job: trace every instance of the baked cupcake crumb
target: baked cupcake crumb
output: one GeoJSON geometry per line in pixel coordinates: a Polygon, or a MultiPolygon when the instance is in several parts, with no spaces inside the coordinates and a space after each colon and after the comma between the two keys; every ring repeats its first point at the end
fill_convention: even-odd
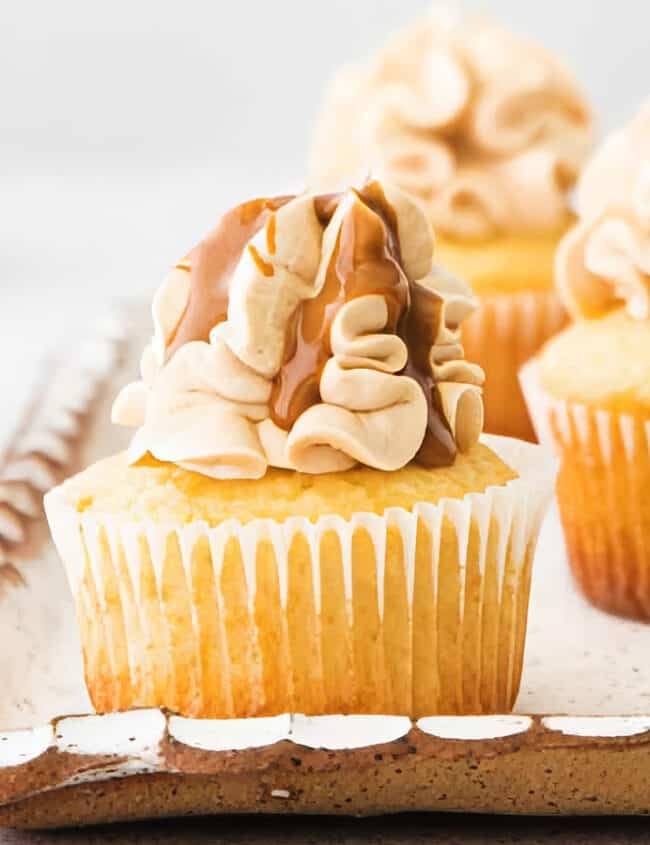
{"type": "Polygon", "coordinates": [[[147,456],[134,466],[129,466],[124,453],[100,461],[75,478],[68,493],[68,501],[76,501],[77,511],[98,514],[116,514],[134,521],[142,519],[186,523],[198,520],[213,526],[226,519],[236,519],[243,523],[258,518],[286,519],[292,515],[314,519],[327,514],[335,514],[347,518],[358,512],[382,513],[391,506],[410,509],[420,501],[435,504],[443,498],[459,499],[469,493],[483,493],[488,486],[502,485],[517,477],[517,473],[509,467],[485,445],[479,443],[467,454],[458,456],[453,467],[437,469],[434,473],[413,463],[392,473],[361,466],[343,473],[310,475],[289,470],[270,468],[262,479],[214,479],[147,456]]]}
{"type": "Polygon", "coordinates": [[[555,398],[581,403],[612,411],[627,413],[650,412],[650,321],[634,320],[622,309],[607,314],[599,319],[577,321],[548,343],[539,359],[541,385],[555,398]]]}

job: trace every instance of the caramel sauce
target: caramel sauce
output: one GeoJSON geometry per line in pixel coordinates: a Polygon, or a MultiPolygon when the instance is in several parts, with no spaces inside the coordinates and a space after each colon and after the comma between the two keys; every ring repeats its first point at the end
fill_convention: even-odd
{"type": "Polygon", "coordinates": [[[430,360],[430,351],[439,330],[442,311],[442,298],[416,282],[410,282],[410,307],[405,311],[398,330],[407,347],[409,354],[407,364],[401,374],[412,378],[420,385],[427,401],[427,424],[423,441],[414,459],[418,464],[427,467],[452,465],[456,454],[456,444],[440,405],[440,398],[433,375],[430,360]]]}
{"type": "Polygon", "coordinates": [[[314,196],[313,200],[314,208],[317,217],[322,226],[326,226],[331,220],[335,212],[342,197],[342,193],[331,193],[314,196]]]}
{"type": "MultiPolygon", "coordinates": [[[[402,266],[397,217],[379,183],[373,180],[356,192],[356,199],[343,219],[321,289],[314,298],[303,301],[294,314],[288,331],[283,365],[273,382],[270,403],[270,418],[282,429],[289,430],[304,411],[321,401],[320,382],[323,367],[331,356],[330,333],[333,320],[343,305],[354,298],[375,294],[383,295],[388,308],[387,332],[398,334],[406,344],[409,354],[408,362],[401,374],[414,379],[420,386],[427,400],[428,414],[425,437],[414,460],[427,467],[450,465],[455,458],[456,445],[443,413],[429,359],[431,347],[438,333],[442,310],[442,298],[426,288],[407,279],[402,266]]],[[[248,242],[267,223],[266,240],[269,256],[276,252],[275,212],[293,197],[253,200],[228,212],[209,236],[177,266],[191,272],[190,299],[168,351],[169,356],[183,344],[193,340],[208,340],[211,329],[227,317],[230,279],[248,242]]],[[[342,198],[342,193],[314,196],[314,210],[323,228],[330,222],[342,198]]],[[[263,275],[273,276],[273,266],[262,258],[253,245],[249,245],[250,254],[263,275]]]]}
{"type": "MultiPolygon", "coordinates": [[[[259,271],[266,277],[272,277],[274,274],[274,268],[272,264],[263,259],[254,245],[250,244],[248,247],[249,253],[251,256],[259,271]]],[[[274,215],[271,220],[275,219],[274,215]]]]}
{"type": "Polygon", "coordinates": [[[167,358],[171,357],[178,348],[191,341],[207,341],[212,328],[226,319],[228,304],[230,279],[249,240],[259,232],[272,214],[293,198],[291,195],[273,198],[262,198],[249,201],[226,212],[212,232],[198,246],[193,249],[181,264],[189,266],[191,278],[190,296],[188,304],[167,350],[167,358]]]}
{"type": "MultiPolygon", "coordinates": [[[[430,351],[439,332],[442,313],[442,297],[416,282],[408,280],[408,304],[402,310],[396,332],[404,342],[408,351],[407,366],[399,373],[413,379],[421,386],[427,402],[427,424],[423,441],[414,459],[418,463],[426,467],[453,465],[457,451],[455,440],[442,410],[439,393],[432,372],[430,360],[430,351]]],[[[398,221],[394,210],[388,201],[379,181],[370,181],[363,187],[363,199],[384,221],[391,241],[393,253],[401,260],[398,221]]],[[[390,322],[386,330],[391,330],[390,322]]]]}
{"type": "MultiPolygon", "coordinates": [[[[365,201],[365,194],[360,192],[350,210],[343,220],[327,269],[323,286],[317,296],[302,303],[298,313],[293,343],[288,346],[285,362],[275,380],[271,395],[271,419],[280,427],[288,431],[305,410],[320,399],[319,386],[322,370],[331,353],[329,336],[332,323],[339,310],[347,301],[369,294],[379,294],[385,297],[389,310],[388,331],[395,331],[402,312],[408,303],[408,281],[401,266],[398,241],[383,220],[365,201]]],[[[333,213],[331,205],[327,213],[333,213]]]]}
{"type": "Polygon", "coordinates": [[[267,251],[272,257],[276,252],[276,215],[272,214],[268,222],[266,233],[267,251]]]}

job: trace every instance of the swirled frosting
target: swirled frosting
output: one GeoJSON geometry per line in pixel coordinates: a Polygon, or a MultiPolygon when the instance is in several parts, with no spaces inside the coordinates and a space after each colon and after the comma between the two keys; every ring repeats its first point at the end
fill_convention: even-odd
{"type": "Polygon", "coordinates": [[[650,101],[648,101],[627,126],[614,133],[606,140],[585,169],[579,185],[578,196],[580,220],[561,242],[556,259],[556,277],[559,290],[569,310],[577,317],[596,317],[616,308],[625,307],[630,316],[640,319],[650,319],[650,101]]]}
{"type": "Polygon", "coordinates": [[[415,23],[365,64],[344,68],[334,80],[316,128],[310,176],[315,187],[346,182],[367,166],[422,199],[437,230],[459,238],[483,238],[501,232],[513,233],[547,231],[562,227],[568,219],[567,196],[591,143],[591,116],[581,91],[562,64],[539,46],[475,18],[458,24],[436,9],[430,16],[415,23]]]}
{"type": "Polygon", "coordinates": [[[476,305],[468,287],[433,266],[433,239],[430,224],[416,202],[398,190],[370,180],[363,187],[336,194],[253,200],[226,213],[214,230],[169,273],[153,301],[154,336],[141,361],[141,380],[124,388],[113,405],[113,420],[137,429],[128,454],[134,463],[146,454],[216,478],[260,478],[271,465],[309,473],[340,472],[359,463],[384,470],[396,470],[414,459],[425,466],[451,465],[458,450],[467,451],[478,439],[483,421],[481,368],[464,361],[459,326],[476,305]]]}

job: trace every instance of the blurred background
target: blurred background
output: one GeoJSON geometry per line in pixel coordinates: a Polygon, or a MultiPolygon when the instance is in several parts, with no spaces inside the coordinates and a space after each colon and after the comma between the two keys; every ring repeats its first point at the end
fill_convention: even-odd
{"type": "MultiPolygon", "coordinates": [[[[104,3],[81,0],[24,0],[2,4],[0,67],[0,343],[5,365],[0,367],[0,390],[23,381],[23,369],[113,294],[150,294],[163,274],[209,228],[222,208],[249,196],[301,187],[310,127],[325,83],[338,65],[369,53],[393,30],[429,8],[428,0],[292,0],[219,2],[120,0],[104,3]]],[[[480,0],[465,0],[462,10],[486,12],[512,30],[529,34],[563,57],[581,80],[595,106],[601,133],[622,121],[648,92],[650,4],[632,0],[480,0]]]]}

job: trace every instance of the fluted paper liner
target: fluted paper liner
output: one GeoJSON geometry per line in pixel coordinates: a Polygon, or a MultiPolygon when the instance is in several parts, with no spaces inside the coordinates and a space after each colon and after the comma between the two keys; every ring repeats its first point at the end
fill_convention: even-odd
{"type": "Polygon", "coordinates": [[[487,387],[484,394],[485,430],[493,433],[533,440],[534,432],[519,383],[519,369],[535,355],[547,340],[561,329],[566,322],[566,313],[555,291],[549,291],[479,294],[480,307],[463,326],[462,335],[466,359],[478,363],[485,370],[487,387]]]}
{"type": "Polygon", "coordinates": [[[328,515],[317,520],[290,518],[281,524],[265,518],[242,525],[232,519],[212,528],[201,522],[186,524],[130,523],[116,516],[77,512],[64,484],[46,497],[46,508],[54,539],[65,565],[77,607],[88,688],[99,712],[138,706],[165,706],[189,716],[238,717],[286,712],[323,713],[389,713],[409,715],[501,712],[511,709],[518,691],[522,664],[532,561],[540,524],[554,484],[554,464],[539,447],[504,438],[486,437],[484,441],[521,475],[515,480],[460,499],[386,510],[384,514],[356,513],[350,520],[328,515]]]}
{"type": "Polygon", "coordinates": [[[532,362],[521,371],[521,383],[540,441],[556,452],[561,461],[557,493],[569,560],[576,579],[583,592],[596,605],[606,610],[635,618],[650,619],[650,420],[648,416],[618,413],[552,397],[540,385],[537,362],[532,362]]]}

